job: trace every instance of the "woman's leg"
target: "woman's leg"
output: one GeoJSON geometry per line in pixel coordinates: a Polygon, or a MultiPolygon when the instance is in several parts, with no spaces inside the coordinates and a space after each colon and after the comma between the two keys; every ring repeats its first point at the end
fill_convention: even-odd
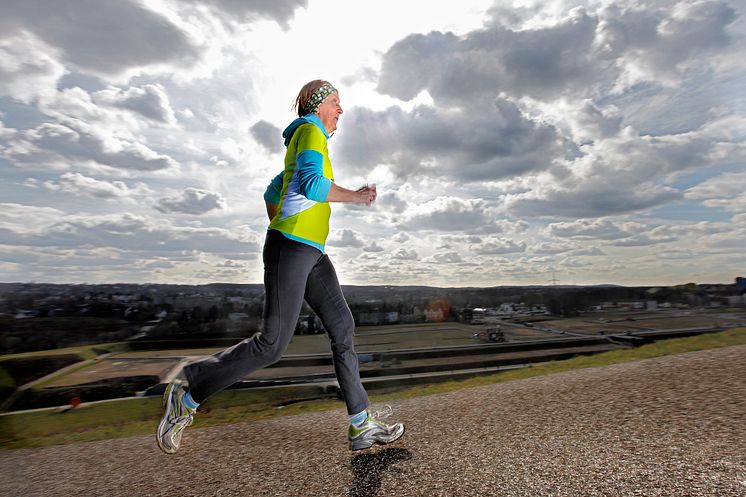
{"type": "Polygon", "coordinates": [[[348,415],[356,414],[368,408],[369,402],[367,394],[360,379],[358,357],[354,350],[353,339],[355,326],[353,317],[341,290],[335,270],[327,255],[323,255],[312,269],[307,281],[305,291],[305,298],[308,304],[320,318],[330,338],[335,372],[347,407],[348,415]]]}
{"type": "Polygon", "coordinates": [[[196,402],[200,403],[213,394],[244,378],[253,371],[269,365],[279,360],[293,336],[302,304],[308,276],[322,255],[316,248],[288,239],[276,230],[269,230],[263,252],[265,294],[263,332],[243,341],[221,352],[185,367],[184,372],[189,384],[189,390],[192,397],[196,402]]]}

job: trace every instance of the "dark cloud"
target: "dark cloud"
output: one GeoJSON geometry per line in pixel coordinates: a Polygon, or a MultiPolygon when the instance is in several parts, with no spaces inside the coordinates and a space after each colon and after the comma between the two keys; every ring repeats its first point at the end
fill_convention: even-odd
{"type": "Polygon", "coordinates": [[[380,92],[407,101],[426,89],[437,104],[461,105],[479,108],[502,92],[515,97],[528,96],[542,100],[550,100],[565,96],[574,98],[593,96],[613,85],[629,63],[642,64],[649,74],[637,74],[644,78],[656,73],[676,71],[682,63],[695,61],[731,43],[725,28],[735,19],[735,12],[725,1],[682,3],[671,6],[624,7],[613,4],[604,10],[590,13],[582,9],[573,10],[569,17],[550,26],[519,28],[505,27],[504,22],[512,25],[519,21],[520,14],[507,19],[502,15],[493,15],[493,24],[462,36],[434,31],[427,34],[412,34],[397,42],[384,54],[378,86],[380,92]]]}
{"type": "Polygon", "coordinates": [[[215,210],[224,209],[226,204],[225,199],[218,193],[196,188],[187,188],[177,196],[162,198],[157,202],[156,209],[164,213],[175,212],[197,215],[203,214],[215,210]]]}
{"type": "Polygon", "coordinates": [[[335,152],[345,163],[361,173],[379,164],[390,164],[394,172],[402,178],[427,176],[446,177],[460,181],[480,181],[506,178],[549,167],[553,159],[565,157],[564,143],[554,127],[535,122],[524,116],[513,103],[499,99],[492,105],[476,112],[419,106],[409,112],[393,107],[380,112],[358,107],[351,109],[344,117],[345,132],[335,152]]]}
{"type": "Polygon", "coordinates": [[[633,212],[658,206],[682,198],[683,194],[679,191],[670,187],[651,184],[634,185],[629,183],[616,185],[608,184],[597,188],[592,184],[587,184],[578,189],[560,190],[549,192],[540,197],[521,196],[507,201],[507,206],[510,213],[519,217],[549,217],[570,218],[602,216],[633,212]]]}
{"type": "Polygon", "coordinates": [[[436,85],[437,78],[442,77],[440,71],[446,72],[441,67],[445,56],[450,64],[457,63],[456,56],[460,43],[459,38],[453,34],[434,31],[426,35],[418,34],[412,34],[394,44],[384,55],[378,85],[378,91],[406,101],[411,100],[422,91],[436,85]]]}
{"type": "Polygon", "coordinates": [[[388,191],[379,195],[376,199],[376,206],[387,212],[392,212],[398,214],[403,213],[406,209],[407,203],[397,191],[388,191]]]}
{"type": "Polygon", "coordinates": [[[176,121],[175,116],[168,97],[163,87],[156,84],[147,84],[140,87],[131,87],[126,90],[119,88],[111,87],[93,94],[92,97],[94,101],[131,111],[145,117],[149,120],[165,124],[172,124],[176,121]]]}
{"type": "Polygon", "coordinates": [[[616,135],[620,131],[622,123],[622,116],[609,113],[605,113],[590,101],[586,101],[581,108],[578,117],[578,124],[584,133],[594,136],[605,138],[616,135]]]}
{"type": "Polygon", "coordinates": [[[264,147],[268,151],[272,153],[279,153],[284,150],[284,146],[282,136],[282,132],[279,128],[268,122],[263,120],[260,120],[250,127],[251,136],[264,147]]]}
{"type": "Polygon", "coordinates": [[[725,28],[737,18],[733,8],[723,1],[702,1],[700,2],[677,2],[674,7],[662,6],[656,9],[649,6],[625,8],[612,3],[602,14],[604,24],[601,34],[604,45],[604,55],[614,57],[630,57],[654,72],[675,71],[680,63],[692,60],[727,46],[731,40],[725,28]]]}
{"type": "Polygon", "coordinates": [[[502,91],[516,96],[527,95],[542,98],[561,96],[565,91],[587,91],[588,83],[596,80],[598,68],[592,61],[592,48],[598,19],[583,13],[574,18],[548,28],[514,31],[498,25],[471,32],[461,38],[450,33],[432,32],[426,35],[416,34],[407,37],[394,44],[384,55],[378,88],[380,92],[408,101],[421,91],[427,90],[436,102],[475,106],[483,105],[485,99],[491,100],[502,91]]]}
{"type": "Polygon", "coordinates": [[[338,247],[354,247],[356,248],[363,247],[365,243],[360,237],[360,233],[357,232],[350,229],[343,229],[334,231],[329,241],[331,245],[338,247]]]}
{"type": "Polygon", "coordinates": [[[79,122],[74,123],[69,126],[62,124],[48,123],[17,133],[8,141],[9,145],[0,155],[18,166],[43,169],[52,168],[62,169],[74,166],[103,166],[122,170],[153,171],[176,167],[175,161],[168,156],[157,153],[141,143],[118,137],[104,135],[101,131],[79,122]]]}
{"type": "Polygon", "coordinates": [[[453,197],[440,197],[405,213],[404,217],[397,223],[400,229],[415,231],[421,230],[444,231],[466,231],[478,229],[494,223],[494,219],[486,208],[486,203],[481,200],[465,200],[453,197]]]}
{"type": "Polygon", "coordinates": [[[140,2],[125,0],[113,2],[103,2],[96,0],[25,0],[21,2],[5,2],[0,29],[7,35],[22,32],[30,32],[59,51],[64,61],[82,70],[103,74],[118,74],[130,68],[162,63],[177,63],[183,66],[190,66],[198,60],[201,50],[193,43],[185,32],[165,17],[142,6],[140,2]]]}

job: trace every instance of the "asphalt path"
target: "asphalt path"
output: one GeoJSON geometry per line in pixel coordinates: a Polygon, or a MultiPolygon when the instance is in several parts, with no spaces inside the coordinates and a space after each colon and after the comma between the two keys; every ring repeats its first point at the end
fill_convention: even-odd
{"type": "Polygon", "coordinates": [[[181,450],[172,457],[159,452],[151,435],[72,445],[0,452],[1,496],[348,496],[352,497],[399,496],[746,496],[746,346],[736,346],[552,375],[400,401],[394,405],[396,419],[405,422],[408,430],[402,439],[392,445],[358,453],[349,452],[345,441],[346,419],[343,410],[312,413],[234,425],[187,429],[181,450]]]}

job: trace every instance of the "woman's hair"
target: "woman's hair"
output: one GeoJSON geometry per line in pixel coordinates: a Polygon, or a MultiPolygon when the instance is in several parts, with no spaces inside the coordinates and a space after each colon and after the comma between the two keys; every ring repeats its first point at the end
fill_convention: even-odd
{"type": "Polygon", "coordinates": [[[297,113],[298,117],[302,117],[311,112],[311,109],[307,108],[311,94],[324,85],[329,83],[324,80],[314,80],[305,84],[301,89],[293,104],[292,109],[298,112],[297,113]]]}

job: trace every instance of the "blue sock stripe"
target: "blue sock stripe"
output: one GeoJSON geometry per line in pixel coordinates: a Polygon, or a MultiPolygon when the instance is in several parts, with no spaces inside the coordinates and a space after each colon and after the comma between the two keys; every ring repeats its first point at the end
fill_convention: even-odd
{"type": "Polygon", "coordinates": [[[184,405],[190,409],[195,410],[199,407],[199,403],[195,402],[190,393],[191,392],[186,392],[183,397],[183,401],[184,405]]]}
{"type": "Polygon", "coordinates": [[[350,416],[350,421],[353,425],[358,426],[364,423],[366,420],[368,416],[367,410],[365,410],[361,412],[350,416]]]}

